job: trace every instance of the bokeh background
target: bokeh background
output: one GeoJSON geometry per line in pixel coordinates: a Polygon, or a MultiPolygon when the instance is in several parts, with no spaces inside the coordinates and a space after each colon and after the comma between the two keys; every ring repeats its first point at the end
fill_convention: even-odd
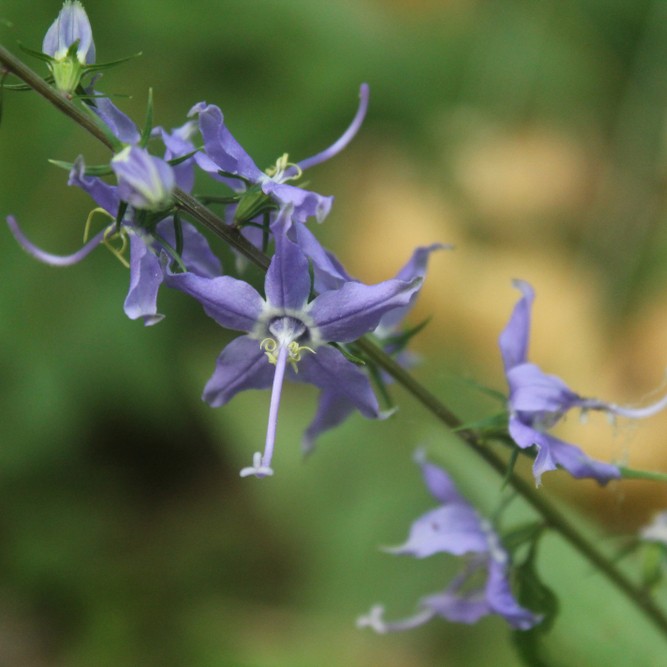
{"type": "MultiPolygon", "coordinates": [[[[295,161],[321,150],[340,134],[356,110],[358,85],[369,82],[372,104],[362,132],[344,154],[307,174],[311,188],[337,197],[332,214],[319,231],[353,274],[370,283],[394,275],[416,245],[442,241],[457,247],[436,255],[412,322],[432,318],[414,346],[427,361],[415,372],[466,419],[479,419],[499,409],[474,384],[505,390],[496,340],[517,298],[511,279],[526,278],[537,290],[531,358],[581,392],[620,403],[647,400],[665,388],[667,312],[667,231],[664,194],[667,171],[667,2],[655,0],[206,0],[87,2],[100,62],[142,51],[142,56],[104,75],[102,88],[139,122],[143,117],[148,86],[154,89],[157,123],[180,126],[192,104],[202,100],[222,106],[230,129],[261,166],[287,151],[295,161]]],[[[315,389],[290,385],[284,396],[273,480],[241,480],[237,474],[263,442],[269,394],[248,391],[224,409],[212,410],[198,398],[227,335],[181,294],[161,293],[162,324],[149,329],[122,316],[128,272],[103,248],[67,271],[43,266],[22,253],[6,229],[0,236],[3,269],[0,287],[0,665],[31,667],[110,665],[229,667],[518,665],[504,622],[490,618],[471,628],[438,621],[403,635],[381,636],[354,628],[354,619],[378,601],[386,603],[389,618],[410,615],[419,596],[443,589],[458,565],[446,556],[419,561],[384,554],[377,547],[404,541],[411,521],[433,505],[410,458],[420,444],[450,469],[469,498],[491,512],[502,495],[501,482],[398,388],[393,393],[401,409],[393,419],[375,424],[356,416],[321,440],[318,452],[303,462],[298,441],[315,408],[315,389]]],[[[91,203],[83,193],[66,187],[66,174],[46,161],[84,154],[89,164],[109,159],[103,148],[32,93],[6,93],[0,138],[0,214],[15,214],[32,240],[55,253],[76,250],[91,203]]],[[[539,571],[561,598],[562,614],[546,645],[554,665],[664,665],[664,640],[601,578],[554,536],[544,540],[539,571]]],[[[545,477],[542,492],[553,497],[611,552],[667,503],[664,484],[624,482],[603,489],[553,473],[545,477]]],[[[564,423],[561,432],[599,458],[667,471],[666,416],[635,425],[596,419],[564,423]]],[[[60,2],[5,0],[0,7],[0,41],[18,53],[18,41],[38,50],[60,2]]],[[[515,519],[530,515],[516,502],[515,519]]]]}

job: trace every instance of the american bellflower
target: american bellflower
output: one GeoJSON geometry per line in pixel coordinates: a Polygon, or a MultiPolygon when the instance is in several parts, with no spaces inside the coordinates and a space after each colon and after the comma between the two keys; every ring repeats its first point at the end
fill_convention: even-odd
{"type": "Polygon", "coordinates": [[[383,619],[384,609],[381,605],[374,606],[368,614],[358,618],[357,627],[369,627],[379,633],[408,630],[423,624],[437,616],[456,622],[471,624],[490,614],[500,615],[515,629],[528,630],[540,621],[541,617],[520,606],[512,594],[509,578],[510,572],[509,555],[501,545],[498,536],[488,522],[480,517],[473,507],[461,496],[445,471],[425,461],[420,452],[418,459],[425,483],[430,492],[442,505],[418,518],[412,525],[408,539],[404,545],[388,550],[392,553],[423,558],[439,553],[445,553],[466,558],[466,563],[462,571],[443,592],[420,599],[415,615],[404,620],[387,622],[383,619]],[[479,584],[480,574],[485,578],[484,582],[479,584]]]}
{"type": "Polygon", "coordinates": [[[47,32],[43,41],[42,52],[50,58],[48,64],[54,77],[54,82],[58,90],[68,93],[73,92],[78,86],[86,66],[95,63],[95,49],[90,22],[82,5],[78,0],[66,0],[58,16],[47,32]]]}
{"type": "Polygon", "coordinates": [[[356,114],[350,126],[336,142],[323,151],[298,163],[290,163],[285,153],[272,168],[262,171],[226,128],[222,112],[218,107],[201,102],[192,108],[190,116],[198,116],[205,151],[194,156],[198,165],[216,179],[226,183],[233,189],[241,193],[235,216],[237,223],[251,220],[264,211],[271,209],[281,209],[288,205],[292,206],[294,221],[302,223],[314,216],[320,223],[330,211],[332,199],[289,183],[299,178],[304,170],[329,159],[345,148],[359,130],[366,113],[368,102],[368,85],[362,84],[360,91],[360,103],[356,114]]]}
{"type": "Polygon", "coordinates": [[[338,389],[365,416],[373,418],[379,415],[379,406],[363,371],[327,342],[345,343],[353,341],[375,328],[385,312],[407,304],[421,281],[390,280],[370,286],[355,282],[346,283],[339,289],[325,292],[311,300],[311,282],[308,259],[298,245],[289,239],[287,233],[292,223],[292,212],[290,206],[282,211],[273,224],[275,251],[265,279],[265,299],[247,282],[227,276],[204,278],[188,272],[168,275],[167,282],[198,300],[207,314],[223,327],[247,332],[227,345],[218,358],[215,371],[205,387],[203,397],[213,407],[224,405],[238,392],[247,389],[272,389],[264,453],[255,453],[252,466],[242,469],[241,475],[267,476],[273,473],[271,466],[282,385],[285,377],[315,385],[323,390],[338,389]]]}
{"type": "MultiPolygon", "coordinates": [[[[151,164],[145,165],[140,159],[138,167],[124,164],[119,167],[119,186],[113,186],[94,176],[86,175],[83,159],[79,156],[70,173],[69,184],[82,188],[93,198],[100,208],[94,209],[112,221],[91,239],[86,241],[81,249],[71,255],[61,256],[45,252],[33,244],[24,234],[13,217],[9,215],[7,222],[14,236],[24,250],[41,262],[54,266],[68,266],[78,263],[100,244],[105,243],[130,268],[130,285],[123,309],[130,319],[142,319],[146,326],[155,324],[164,318],[157,309],[158,290],[164,278],[164,263],[160,259],[161,254],[166,251],[172,255],[177,246],[173,218],[167,217],[159,222],[150,230],[138,223],[138,212],[131,206],[127,208],[119,226],[116,221],[122,198],[131,198],[142,205],[162,195],[167,189],[164,185],[151,179],[151,164]],[[121,257],[124,249],[128,242],[130,253],[129,264],[121,257]],[[148,176],[140,175],[144,165],[148,176]],[[114,242],[121,242],[120,250],[114,246],[114,242]],[[127,190],[123,192],[123,179],[126,183],[127,190]],[[146,178],[147,183],[142,183],[141,178],[146,178]]],[[[220,262],[210,249],[205,238],[189,223],[182,223],[182,248],[180,259],[185,267],[195,274],[207,276],[219,275],[221,271],[220,262]]]]}
{"type": "Polygon", "coordinates": [[[513,285],[522,292],[522,296],[516,305],[506,327],[500,335],[499,342],[509,388],[509,433],[519,448],[537,447],[537,454],[533,467],[533,472],[537,485],[541,483],[541,475],[560,466],[577,478],[592,478],[603,484],[621,476],[618,467],[591,459],[577,447],[561,440],[548,433],[548,429],[555,425],[570,409],[579,408],[584,413],[590,410],[602,411],[611,416],[617,415],[632,418],[643,418],[655,414],[667,406],[667,395],[654,404],[641,408],[627,408],[595,399],[582,397],[573,391],[558,377],[544,373],[540,368],[527,360],[529,340],[531,312],[534,295],[533,288],[525,281],[516,280],[513,285]]]}

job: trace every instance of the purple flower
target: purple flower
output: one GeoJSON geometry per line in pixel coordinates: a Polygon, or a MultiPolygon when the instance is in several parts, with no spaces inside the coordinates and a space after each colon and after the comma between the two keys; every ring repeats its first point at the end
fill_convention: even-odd
{"type": "Polygon", "coordinates": [[[95,63],[95,48],[92,35],[92,29],[86,13],[81,3],[77,0],[66,0],[58,16],[48,30],[44,38],[42,49],[43,53],[50,56],[57,61],[61,61],[66,58],[71,47],[78,41],[76,55],[78,62],[82,65],[95,63]]]}
{"type": "Polygon", "coordinates": [[[450,621],[472,624],[484,616],[494,614],[502,616],[514,628],[526,631],[541,621],[541,617],[520,606],[512,594],[509,578],[509,556],[492,528],[458,492],[449,476],[440,468],[426,462],[421,454],[417,456],[427,488],[441,505],[425,514],[413,523],[406,544],[388,551],[395,554],[406,554],[422,559],[441,552],[468,558],[464,568],[443,592],[422,598],[415,615],[401,621],[387,622],[383,619],[384,610],[382,606],[374,606],[368,614],[358,619],[357,627],[369,627],[379,633],[384,633],[412,629],[439,615],[450,621]],[[480,574],[485,577],[485,581],[479,584],[480,574]]]}
{"type": "MultiPolygon", "coordinates": [[[[100,212],[112,221],[75,253],[65,256],[53,255],[42,250],[29,241],[11,215],[6,220],[14,236],[24,250],[41,262],[54,266],[70,266],[82,260],[94,249],[104,242],[130,270],[130,285],[124,306],[125,313],[131,320],[142,318],[146,327],[159,322],[163,317],[157,310],[157,296],[159,288],[164,279],[164,269],[160,257],[163,252],[173,253],[177,245],[175,237],[173,217],[158,222],[153,233],[137,223],[134,209],[128,208],[119,228],[115,220],[120,206],[119,188],[110,185],[98,178],[86,175],[83,159],[79,157],[70,173],[69,184],[81,187],[95,200],[99,207],[92,212],[100,212]],[[129,263],[123,258],[123,251],[128,243],[130,256],[129,263]],[[120,243],[119,249],[114,243],[120,243]]],[[[219,275],[221,271],[220,262],[211,251],[205,238],[190,224],[182,223],[183,246],[180,258],[186,268],[198,275],[209,276],[219,275]]]]}
{"type": "Polygon", "coordinates": [[[92,65],[95,61],[95,50],[90,22],[82,5],[78,0],[71,1],[67,0],[64,4],[58,16],[47,32],[43,41],[42,52],[50,57],[48,65],[53,75],[56,88],[61,91],[69,94],[77,88],[87,65],[92,65]]]}
{"type": "MultiPolygon", "coordinates": [[[[339,425],[354,411],[355,407],[345,394],[335,387],[321,391],[315,417],[304,433],[302,441],[302,450],[306,455],[313,451],[316,439],[323,433],[339,425]]],[[[310,232],[304,226],[298,225],[299,238],[307,240],[306,247],[300,246],[313,262],[316,289],[322,292],[327,284],[329,289],[337,289],[347,282],[353,281],[333,256],[322,249],[320,253],[312,253],[314,243],[318,243],[310,238],[310,232]],[[322,276],[318,284],[318,275],[322,276]]],[[[388,354],[395,353],[393,341],[399,332],[402,321],[415,303],[419,290],[415,290],[407,304],[388,311],[380,320],[372,334],[388,354]]],[[[410,282],[418,278],[423,280],[426,272],[427,263],[431,252],[448,247],[441,244],[433,244],[429,246],[417,248],[410,259],[394,278],[398,280],[410,282]]],[[[397,359],[404,366],[410,365],[413,357],[403,352],[397,359]]],[[[378,418],[384,418],[394,413],[390,410],[378,413],[378,418]]]]}
{"type": "Polygon", "coordinates": [[[172,193],[176,183],[174,173],[170,165],[163,160],[149,154],[145,149],[135,146],[128,146],[112,158],[111,166],[118,179],[118,197],[138,210],[159,211],[167,209],[172,201],[172,193]]]}
{"type": "Polygon", "coordinates": [[[288,205],[293,207],[294,220],[301,223],[314,216],[319,223],[329,214],[333,197],[325,197],[289,183],[299,178],[304,170],[329,159],[342,150],[353,138],[362,124],[368,104],[368,85],[362,84],[360,91],[360,104],[354,119],[344,134],[330,147],[314,156],[297,163],[290,163],[285,153],[272,168],[262,171],[234,138],[226,127],[221,110],[216,106],[201,102],[192,108],[190,115],[198,115],[200,130],[205,144],[205,153],[198,153],[195,158],[202,169],[242,193],[235,215],[235,221],[242,222],[253,220],[260,212],[270,209],[281,209],[288,205]]]}
{"type": "Polygon", "coordinates": [[[225,276],[210,279],[187,273],[168,275],[168,283],[192,296],[202,304],[206,313],[223,327],[246,332],[224,348],[217,361],[216,368],[204,390],[203,399],[215,407],[224,405],[238,392],[247,389],[265,389],[272,387],[265,451],[254,455],[253,466],[241,470],[241,476],[254,475],[261,477],[274,473],[271,466],[282,385],[284,377],[316,385],[325,392],[337,388],[365,417],[376,418],[379,413],[378,403],[362,370],[327,342],[345,343],[353,341],[375,328],[384,314],[394,308],[407,304],[420,283],[419,279],[410,282],[391,280],[371,286],[355,282],[346,283],[339,289],[325,292],[311,300],[311,282],[308,259],[299,246],[288,238],[292,211],[287,207],[274,222],[272,231],[276,240],[276,249],[265,279],[265,299],[246,282],[225,276]]]}
{"type": "Polygon", "coordinates": [[[578,408],[584,413],[590,410],[602,411],[612,416],[617,415],[632,418],[641,418],[651,416],[667,406],[667,395],[655,403],[643,408],[628,408],[594,399],[584,398],[574,392],[558,377],[546,374],[537,366],[527,361],[532,303],[534,299],[534,291],[528,283],[516,279],[514,286],[521,291],[522,297],[516,305],[508,323],[498,339],[510,392],[509,399],[509,433],[517,445],[522,448],[537,447],[537,454],[533,467],[533,473],[538,486],[541,482],[541,475],[560,466],[577,478],[592,478],[603,484],[612,479],[620,478],[621,474],[616,466],[591,459],[577,447],[558,439],[546,432],[571,409],[578,408]]]}

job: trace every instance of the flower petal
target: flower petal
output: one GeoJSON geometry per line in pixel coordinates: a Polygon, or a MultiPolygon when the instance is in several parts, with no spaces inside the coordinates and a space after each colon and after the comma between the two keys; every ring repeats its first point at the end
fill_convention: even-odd
{"type": "Polygon", "coordinates": [[[518,364],[524,363],[527,359],[530,331],[531,310],[534,297],[534,290],[527,282],[520,280],[514,280],[513,285],[522,292],[522,297],[515,306],[509,321],[499,338],[499,343],[506,373],[518,364]]]}
{"type": "Polygon", "coordinates": [[[314,353],[306,352],[298,367],[298,374],[291,373],[291,379],[316,385],[321,389],[338,393],[353,404],[366,418],[375,419],[381,415],[378,403],[367,376],[361,369],[346,359],[342,353],[330,346],[322,346],[314,353]]]}
{"type": "Polygon", "coordinates": [[[109,213],[113,218],[117,216],[120,200],[118,195],[116,186],[112,186],[97,177],[86,175],[85,170],[86,168],[83,156],[78,156],[69,174],[68,185],[72,186],[76,186],[84,190],[98,205],[109,213]]]}
{"type": "MultiPolygon", "coordinates": [[[[203,277],[211,277],[221,276],[222,268],[220,260],[211,250],[207,240],[191,223],[181,221],[181,226],[183,241],[183,246],[181,257],[188,271],[203,277]]],[[[156,228],[159,236],[175,249],[176,245],[173,218],[170,217],[160,222],[156,228]]]]}
{"type": "Polygon", "coordinates": [[[257,291],[250,285],[244,281],[227,276],[221,276],[213,278],[201,277],[189,272],[178,274],[167,273],[165,280],[169,286],[180,290],[188,294],[200,302],[207,314],[223,327],[248,332],[253,330],[264,305],[264,301],[257,291]]]}
{"type": "Polygon", "coordinates": [[[260,347],[258,341],[244,335],[235,339],[225,347],[217,359],[215,371],[205,386],[202,399],[213,407],[218,407],[225,404],[239,392],[248,389],[267,389],[272,385],[275,368],[268,361],[265,354],[260,347]]]}
{"type": "Polygon", "coordinates": [[[320,294],[309,306],[310,314],[318,328],[322,341],[348,342],[353,341],[375,328],[384,314],[394,308],[407,305],[415,291],[420,287],[421,278],[410,282],[391,280],[370,286],[355,282],[345,283],[342,288],[320,294]]]}
{"type": "Polygon", "coordinates": [[[154,325],[165,317],[157,312],[157,298],[159,287],[163,281],[163,272],[159,261],[155,254],[148,248],[145,239],[136,233],[129,233],[130,245],[130,287],[124,305],[125,314],[132,320],[143,318],[145,326],[154,325]]]}

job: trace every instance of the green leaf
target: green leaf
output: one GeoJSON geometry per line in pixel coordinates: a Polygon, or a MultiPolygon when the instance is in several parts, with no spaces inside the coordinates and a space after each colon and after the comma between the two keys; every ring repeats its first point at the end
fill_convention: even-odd
{"type": "Polygon", "coordinates": [[[145,148],[150,138],[153,125],[153,89],[149,87],[148,98],[146,116],[144,125],[139,142],[140,147],[145,148]]]}

